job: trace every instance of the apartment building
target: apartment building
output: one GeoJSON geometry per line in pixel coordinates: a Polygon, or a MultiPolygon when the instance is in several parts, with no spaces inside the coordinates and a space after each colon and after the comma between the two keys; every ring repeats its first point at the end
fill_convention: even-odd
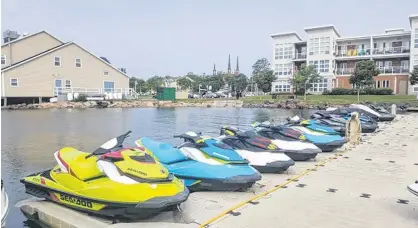
{"type": "Polygon", "coordinates": [[[409,17],[410,25],[410,30],[406,31],[403,29],[387,29],[383,34],[352,37],[342,37],[335,27],[332,25],[304,28],[307,38],[304,40],[295,32],[275,34],[271,35],[273,42],[274,51],[272,64],[274,72],[277,76],[277,80],[272,85],[272,92],[279,93],[288,93],[292,92],[292,87],[290,81],[302,64],[313,65],[323,79],[313,84],[309,91],[311,93],[321,93],[325,90],[330,90],[333,88],[350,88],[354,87],[349,83],[349,77],[354,71],[356,62],[363,60],[373,60],[381,73],[375,77],[376,88],[392,88],[395,94],[414,94],[418,93],[418,86],[413,86],[408,82],[409,74],[415,65],[418,65],[418,15],[409,17]]]}
{"type": "Polygon", "coordinates": [[[2,93],[1,95],[2,105],[26,102],[38,102],[69,93],[83,93],[89,95],[104,95],[110,93],[121,93],[125,95],[133,95],[133,90],[129,88],[129,76],[121,69],[117,68],[104,59],[93,54],[79,45],[73,42],[64,42],[45,31],[19,37],[16,32],[5,31],[5,42],[1,47],[1,79],[2,93]]]}

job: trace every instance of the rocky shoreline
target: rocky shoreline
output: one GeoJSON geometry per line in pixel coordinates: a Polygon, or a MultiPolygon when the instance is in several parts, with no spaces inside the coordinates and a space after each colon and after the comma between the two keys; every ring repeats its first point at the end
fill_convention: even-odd
{"type": "MultiPolygon", "coordinates": [[[[220,100],[196,102],[177,102],[167,101],[145,100],[114,101],[97,101],[75,102],[62,102],[52,103],[30,104],[26,104],[10,105],[2,107],[2,110],[16,110],[39,109],[47,109],[56,108],[60,109],[64,108],[67,109],[76,108],[80,109],[91,108],[165,108],[188,107],[199,107],[203,108],[218,107],[252,108],[271,108],[294,109],[311,109],[324,110],[329,107],[344,106],[343,104],[334,104],[326,102],[314,105],[298,100],[289,99],[274,102],[270,101],[266,101],[258,104],[254,103],[245,103],[241,100],[220,100]]],[[[418,103],[412,103],[406,102],[398,105],[398,109],[402,110],[411,107],[418,107],[418,103]]],[[[378,104],[389,110],[392,104],[384,102],[378,104]]]]}

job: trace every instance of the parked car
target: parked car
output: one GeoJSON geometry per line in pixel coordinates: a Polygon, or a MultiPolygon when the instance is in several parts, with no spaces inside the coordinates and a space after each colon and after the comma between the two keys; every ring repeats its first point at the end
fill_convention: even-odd
{"type": "Polygon", "coordinates": [[[219,97],[217,94],[210,91],[206,92],[203,96],[203,98],[215,98],[219,97]]]}
{"type": "Polygon", "coordinates": [[[199,94],[189,93],[188,96],[189,99],[199,99],[200,97],[200,95],[199,94]]]}

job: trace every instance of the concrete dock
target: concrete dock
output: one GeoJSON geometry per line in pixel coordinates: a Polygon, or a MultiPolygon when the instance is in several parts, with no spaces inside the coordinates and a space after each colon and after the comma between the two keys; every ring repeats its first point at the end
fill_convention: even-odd
{"type": "Polygon", "coordinates": [[[418,227],[418,198],[407,191],[406,186],[418,179],[418,114],[413,114],[397,117],[395,122],[382,124],[380,132],[370,134],[362,137],[363,142],[354,148],[344,148],[337,152],[320,154],[315,161],[299,162],[286,173],[263,175],[263,179],[247,192],[199,192],[191,194],[189,200],[181,206],[183,213],[175,212],[165,213],[149,220],[140,222],[111,224],[111,221],[102,220],[82,214],[49,202],[33,200],[22,201],[17,205],[25,213],[36,217],[44,223],[53,227],[118,227],[123,228],[144,227],[214,227],[240,227],[244,228],[259,227],[365,227],[404,227],[418,227]]]}

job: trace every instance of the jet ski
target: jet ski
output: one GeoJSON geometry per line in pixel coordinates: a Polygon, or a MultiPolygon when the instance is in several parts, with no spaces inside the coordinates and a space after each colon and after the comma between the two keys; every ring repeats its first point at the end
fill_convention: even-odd
{"type": "Polygon", "coordinates": [[[3,180],[1,180],[1,227],[5,227],[6,225],[6,220],[9,209],[9,203],[8,196],[4,188],[3,184],[3,180]]]}
{"type": "Polygon", "coordinates": [[[303,161],[315,158],[322,150],[310,142],[304,141],[306,138],[304,135],[294,130],[280,126],[275,126],[267,121],[262,123],[257,122],[252,125],[255,129],[256,133],[264,137],[271,139],[274,144],[279,148],[283,150],[285,154],[289,156],[292,160],[297,161],[303,161]],[[287,137],[286,134],[298,134],[297,139],[291,137],[287,137]],[[294,132],[288,132],[292,130],[294,132]]]}
{"type": "MultiPolygon", "coordinates": [[[[239,149],[234,149],[231,145],[227,144],[221,140],[206,136],[202,136],[201,133],[188,132],[177,137],[184,139],[185,143],[179,146],[180,150],[188,154],[195,154],[197,150],[201,151],[208,158],[206,161],[210,160],[213,161],[226,164],[236,164],[247,163],[262,173],[276,173],[285,171],[292,165],[294,165],[294,161],[286,155],[282,153],[274,153],[263,151],[258,151],[239,149]]],[[[229,137],[229,140],[239,139],[236,137],[229,137]]]]}
{"type": "Polygon", "coordinates": [[[307,121],[298,121],[299,117],[295,116],[289,123],[283,125],[300,132],[305,136],[307,140],[311,142],[322,150],[322,152],[330,152],[343,146],[345,142],[345,139],[332,129],[326,126],[322,126],[315,128],[317,130],[311,130],[313,129],[306,126],[312,125],[307,121]],[[319,131],[318,129],[323,129],[323,131],[319,131]],[[328,132],[332,132],[332,134],[327,134],[328,132]]]}
{"type": "MultiPolygon", "coordinates": [[[[326,125],[332,128],[336,131],[340,132],[340,135],[344,136],[345,134],[346,127],[346,123],[351,117],[351,113],[349,113],[337,115],[327,112],[315,112],[315,113],[311,115],[311,118],[315,120],[320,124],[326,125]]],[[[361,129],[363,133],[371,133],[375,131],[378,127],[378,126],[377,122],[367,116],[363,115],[360,118],[361,125],[361,129]]]]}
{"type": "Polygon", "coordinates": [[[302,120],[297,116],[294,117],[288,120],[288,123],[285,125],[294,126],[302,126],[311,130],[314,131],[325,134],[330,135],[339,135],[340,133],[332,128],[326,125],[322,124],[317,121],[313,120],[302,120]]]}
{"type": "Polygon", "coordinates": [[[415,183],[408,186],[407,189],[413,194],[417,196],[418,196],[418,181],[415,181],[415,183]]]}
{"type": "MultiPolygon", "coordinates": [[[[192,191],[234,191],[245,190],[251,187],[257,181],[261,180],[261,174],[240,157],[231,153],[228,155],[233,164],[226,164],[218,161],[219,159],[210,158],[200,150],[184,150],[182,146],[176,147],[168,143],[158,142],[146,137],[143,137],[134,142],[137,146],[142,147],[151,152],[164,166],[168,170],[183,181],[186,186],[192,191]]],[[[222,155],[223,158],[227,156],[222,155]]]]}
{"type": "Polygon", "coordinates": [[[170,173],[143,148],[122,148],[123,141],[132,132],[131,131],[110,140],[91,153],[82,152],[74,148],[65,147],[55,152],[54,156],[58,164],[50,170],[30,175],[21,180],[24,185],[27,193],[79,211],[98,216],[120,220],[143,219],[151,217],[161,212],[174,210],[181,203],[188,199],[189,191],[180,180],[170,173]]]}
{"type": "Polygon", "coordinates": [[[393,115],[386,110],[382,108],[377,109],[376,107],[372,106],[371,107],[361,104],[352,104],[348,107],[353,111],[355,111],[359,113],[363,113],[369,116],[378,121],[392,121],[395,117],[395,115],[393,115]]]}

